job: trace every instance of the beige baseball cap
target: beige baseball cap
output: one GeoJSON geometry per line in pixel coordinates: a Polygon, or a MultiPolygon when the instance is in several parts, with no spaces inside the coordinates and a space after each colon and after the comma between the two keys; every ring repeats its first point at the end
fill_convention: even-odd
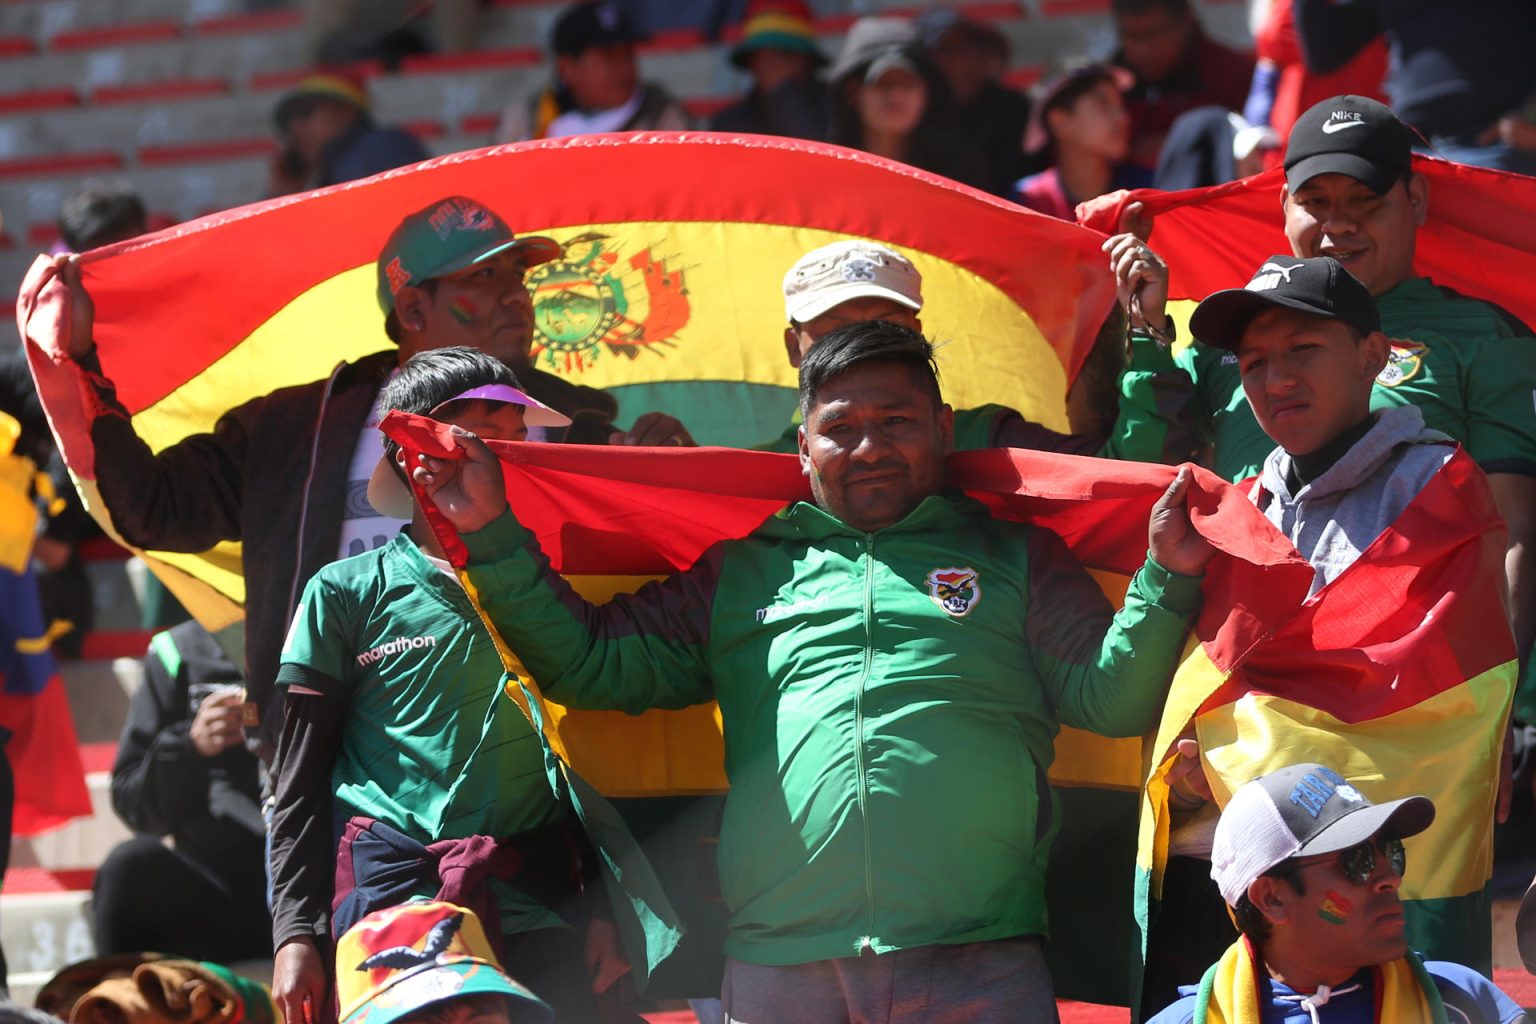
{"type": "Polygon", "coordinates": [[[888,298],[917,312],[922,309],[921,274],[909,260],[887,247],[867,240],[854,239],[836,242],[811,251],[799,259],[784,276],[783,287],[787,318],[793,323],[804,323],[851,299],[870,297],[888,298]]]}

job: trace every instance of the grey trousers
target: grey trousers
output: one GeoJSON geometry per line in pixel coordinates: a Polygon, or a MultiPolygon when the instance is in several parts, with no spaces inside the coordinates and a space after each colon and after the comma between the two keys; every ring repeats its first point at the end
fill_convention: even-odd
{"type": "Polygon", "coordinates": [[[722,996],[726,1024],[1055,1024],[1058,1020],[1052,985],[1038,937],[1020,937],[979,943],[917,947],[879,955],[872,954],[780,967],[755,965],[731,959],[726,964],[722,996]]]}

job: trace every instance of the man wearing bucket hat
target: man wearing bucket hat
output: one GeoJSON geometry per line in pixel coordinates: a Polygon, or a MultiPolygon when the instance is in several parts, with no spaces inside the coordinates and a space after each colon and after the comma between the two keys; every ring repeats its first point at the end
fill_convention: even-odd
{"type": "Polygon", "coordinates": [[[526,389],[538,400],[573,417],[573,427],[551,432],[549,440],[606,444],[618,404],[605,392],[568,383],[528,365],[533,334],[532,310],[523,274],[560,251],[552,239],[515,234],[505,221],[471,197],[443,197],[404,218],[381,248],[377,270],[385,333],[397,347],[338,365],[327,380],[275,391],[225,413],[212,429],[154,453],[133,431],[132,421],[94,355],[92,302],[80,281],[78,262],[58,256],[63,282],[72,292],[70,355],[84,368],[99,411],[89,426],[98,456],[98,487],[116,530],[131,544],[142,549],[199,552],[227,540],[244,544],[246,725],[255,752],[270,761],[282,717],[274,686],[283,635],[304,582],[327,562],[385,544],[404,522],[375,515],[363,496],[382,449],[373,414],[381,386],[395,369],[418,351],[470,344],[517,368],[526,389]]]}
{"type": "MultiPolygon", "coordinates": [[[[411,897],[443,894],[460,869],[490,876],[482,884],[462,886],[485,912],[503,959],[566,1019],[587,1019],[596,985],[605,990],[626,970],[608,914],[595,912],[583,834],[547,778],[544,748],[532,725],[502,689],[502,660],[404,482],[404,454],[388,440],[368,483],[368,500],[383,514],[411,520],[386,546],[326,565],[307,583],[285,643],[277,684],[285,690],[283,731],[275,764],[272,858],[275,997],[288,1020],[302,1020],[303,1005],[324,1006],[323,948],[365,914],[411,897]],[[597,950],[595,978],[583,966],[587,951],[597,950]]],[[[507,366],[476,349],[457,347],[417,353],[383,389],[381,407],[435,418],[487,438],[513,440],[568,425],[570,419],[528,396],[507,366]]]]}
{"type": "Polygon", "coordinates": [[[1400,888],[1410,863],[1403,841],[1421,833],[1432,824],[1436,809],[1426,797],[1414,796],[1374,805],[1335,771],[1318,764],[1299,764],[1273,771],[1238,788],[1222,812],[1214,833],[1211,874],[1241,934],[1197,987],[1184,988],[1182,998],[1152,1018],[1149,1024],[1200,1024],[1243,1021],[1267,1024],[1317,1024],[1374,1020],[1405,1024],[1446,1020],[1498,1024],[1525,1021],[1525,1014],[1488,980],[1464,965],[1423,961],[1406,942],[1400,888]]]}
{"type": "Polygon", "coordinates": [[[357,80],[335,73],[317,73],[304,79],[278,102],[273,117],[279,135],[285,145],[275,171],[274,192],[280,194],[355,180],[428,159],[429,154],[417,138],[402,128],[378,125],[373,121],[367,92],[357,80]]]}
{"type": "Polygon", "coordinates": [[[714,131],[785,136],[820,140],[826,137],[829,113],[829,88],[816,72],[828,62],[816,43],[810,12],[803,0],[753,0],[742,24],[742,37],[731,52],[730,63],[752,75],[752,89],[736,103],[715,114],[709,125],[714,131]]]}
{"type": "Polygon", "coordinates": [[[549,1006],[505,972],[490,945],[479,917],[471,909],[440,901],[414,900],[367,915],[343,935],[337,944],[336,969],[341,1024],[545,1024],[553,1018],[549,1006]]]}

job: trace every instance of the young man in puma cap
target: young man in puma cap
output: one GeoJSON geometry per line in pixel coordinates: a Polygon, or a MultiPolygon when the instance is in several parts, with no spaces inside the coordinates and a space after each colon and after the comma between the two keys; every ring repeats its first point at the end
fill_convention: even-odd
{"type": "MultiPolygon", "coordinates": [[[[789,365],[798,369],[803,359],[822,338],[839,327],[862,321],[888,321],[922,332],[922,276],[910,260],[885,245],[862,239],[847,239],[825,245],[805,254],[786,272],[782,287],[788,324],[783,334],[789,365]]],[[[1019,412],[996,403],[954,412],[954,445],[956,450],[1009,447],[1137,460],[1152,459],[1152,453],[1135,453],[1124,448],[1119,437],[1103,439],[1079,434],[1062,434],[1024,418],[1019,412]]],[[[1154,382],[1133,368],[1120,382],[1121,415],[1136,419],[1159,416],[1154,382]]],[[[757,446],[761,451],[798,452],[798,416],[778,438],[757,446]]],[[[1124,320],[1116,311],[1101,331],[1123,342],[1124,320]]],[[[1083,377],[1092,372],[1085,366],[1083,377]]]]}
{"type": "MultiPolygon", "coordinates": [[[[1333,257],[1364,284],[1376,301],[1389,352],[1371,395],[1372,409],[1416,405],[1428,426],[1457,439],[1488,475],[1499,509],[1510,526],[1510,554],[1507,564],[1517,644],[1529,677],[1529,653],[1536,630],[1536,374],[1536,338],[1529,327],[1492,303],[1461,295],[1414,272],[1417,232],[1430,210],[1429,183],[1411,167],[1412,133],[1386,106],[1364,97],[1345,95],[1324,100],[1303,113],[1292,130],[1285,157],[1286,181],[1280,196],[1285,231],[1294,257],[1333,257]]],[[[1214,469],[1228,479],[1241,480],[1256,474],[1272,445],[1244,399],[1237,359],[1196,334],[1195,344],[1177,354],[1161,353],[1185,369],[1194,386],[1186,393],[1185,418],[1213,445],[1214,469]]],[[[1124,295],[1132,297],[1147,327],[1169,330],[1166,310],[1168,267],[1136,235],[1124,233],[1104,243],[1124,295]]],[[[1516,700],[1517,717],[1536,718],[1536,685],[1527,677],[1516,700]]]]}
{"type": "MultiPolygon", "coordinates": [[[[1419,795],[1375,805],[1340,775],[1320,764],[1299,764],[1273,771],[1240,787],[1223,810],[1214,833],[1211,874],[1241,935],[1198,984],[1181,989],[1181,998],[1152,1018],[1149,1024],[1204,1024],[1208,1021],[1253,1021],[1259,1024],[1317,1024],[1389,1021],[1398,1024],[1451,1020],[1491,1024],[1513,1024],[1527,1019],[1519,1007],[1480,974],[1456,962],[1425,962],[1406,939],[1400,887],[1410,863],[1403,841],[1424,832],[1435,819],[1434,805],[1419,795]]],[[[1434,859],[1416,846],[1414,861],[1434,859]]]]}
{"type": "MultiPolygon", "coordinates": [[[[1341,575],[1400,515],[1457,451],[1453,439],[1425,426],[1421,409],[1410,404],[1371,411],[1372,388],[1387,360],[1390,343],[1381,330],[1378,311],[1366,287],[1333,259],[1274,255],[1265,260],[1245,287],[1216,292],[1202,301],[1190,320],[1192,330],[1211,348],[1234,355],[1250,409],[1276,447],[1268,454],[1248,495],[1314,568],[1312,595],[1341,575]]],[[[1428,912],[1416,903],[1407,908],[1409,932],[1417,947],[1439,958],[1475,963],[1486,957],[1491,924],[1486,904],[1473,899],[1445,903],[1428,912]],[[1480,948],[1469,948],[1458,937],[1481,935],[1480,948]]],[[[1198,881],[1211,848],[1200,843],[1212,809],[1201,807],[1208,795],[1176,782],[1173,797],[1180,809],[1172,836],[1166,897],[1190,907],[1206,896],[1198,881]]],[[[1220,913],[1188,915],[1184,921],[1206,921],[1210,927],[1174,933],[1154,927],[1149,962],[1162,965],[1158,977],[1164,998],[1197,950],[1221,943],[1220,913]]],[[[1451,868],[1475,846],[1427,844],[1425,854],[1451,868]]],[[[1493,498],[1485,491],[1465,495],[1469,506],[1489,507],[1493,498]]],[[[1483,475],[1475,472],[1466,489],[1486,489],[1483,475]]],[[[1185,742],[1180,751],[1191,760],[1199,754],[1194,742],[1185,742]]],[[[1486,792],[1497,787],[1496,773],[1490,766],[1486,792]]]]}

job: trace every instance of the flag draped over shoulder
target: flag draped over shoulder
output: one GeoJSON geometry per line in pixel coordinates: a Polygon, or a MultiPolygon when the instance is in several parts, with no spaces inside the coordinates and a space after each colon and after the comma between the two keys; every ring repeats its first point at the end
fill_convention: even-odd
{"type": "MultiPolygon", "coordinates": [[[[1415,270],[1440,285],[1496,303],[1529,324],[1536,325],[1536,293],[1529,285],[1536,277],[1536,178],[1491,170],[1415,155],[1412,168],[1429,183],[1428,215],[1417,236],[1415,270]]],[[[1280,205],[1284,174],[1279,168],[1236,182],[1173,193],[1153,190],[1118,191],[1080,205],[1078,222],[1109,235],[1116,232],[1121,212],[1132,202],[1140,202],[1155,219],[1150,244],[1167,261],[1170,272],[1170,300],[1186,321],[1190,306],[1220,288],[1240,287],[1267,256],[1289,252],[1280,205]]]]}
{"type": "MultiPolygon", "coordinates": [[[[534,363],[576,383],[608,388],[621,403],[620,424],[657,409],[678,416],[702,443],[749,445],[777,437],[794,413],[794,372],[784,356],[782,277],[810,249],[849,236],[876,238],[908,255],[924,276],[924,328],[937,342],[947,392],[959,407],[1001,402],[1050,427],[1066,429],[1065,394],[1113,300],[1113,286],[1093,234],[920,171],[850,150],[794,140],[698,133],[639,133],[541,141],[457,154],[357,182],[233,210],[89,253],[82,258],[83,281],[94,300],[97,352],[139,435],[156,450],[211,427],[223,412],[279,387],[323,379],[337,363],[389,348],[376,295],[375,260],[400,219],[447,195],[469,195],[500,214],[517,233],[549,234],[563,247],[561,257],[529,272],[536,324],[534,363]]],[[[94,491],[94,457],[74,364],[59,359],[68,313],[41,260],[23,286],[17,314],[34,373],[64,455],[91,512],[110,530],[110,514],[94,491]]],[[[244,595],[237,544],[198,555],[155,553],[151,564],[206,626],[217,628],[237,618],[244,595]]]]}
{"type": "MultiPolygon", "coordinates": [[[[1154,742],[1109,741],[1064,728],[1050,776],[1069,813],[1051,860],[1052,971],[1064,996],[1124,1001],[1133,990],[1135,923],[1144,928],[1151,890],[1166,853],[1166,771],[1177,737],[1193,724],[1219,801],[1255,774],[1306,759],[1331,764],[1375,800],[1422,792],[1434,799],[1441,814],[1432,830],[1412,840],[1406,898],[1451,902],[1481,889],[1489,876],[1495,770],[1514,680],[1514,651],[1501,601],[1503,528],[1491,504],[1468,508],[1470,461],[1459,452],[1401,517],[1359,560],[1312,601],[1306,600],[1314,571],[1241,491],[1198,469],[1190,501],[1193,524],[1219,549],[1203,584],[1203,604],[1154,742]],[[1139,879],[1142,902],[1117,908],[1102,898],[1115,876],[1071,874],[1081,858],[1139,879]],[[1072,825],[1072,798],[1129,785],[1128,802],[1078,807],[1114,810],[1122,820],[1072,825]],[[1113,846],[1118,826],[1133,830],[1141,817],[1142,851],[1118,861],[1093,844],[1113,846]],[[1128,941],[1122,977],[1115,973],[1115,922],[1105,910],[1124,911],[1128,941]]],[[[745,536],[783,503],[809,496],[793,457],[751,452],[595,449],[489,442],[502,462],[510,502],[557,569],[597,599],[690,565],[712,542],[745,536]]],[[[951,455],[948,480],[1005,516],[1056,531],[1118,603],[1128,578],[1145,560],[1147,518],[1174,470],[1009,449],[951,455]]],[[[632,717],[610,712],[568,712],[550,704],[551,743],[583,775],[608,794],[633,793],[637,769],[652,783],[696,793],[724,785],[718,714],[712,706],[632,717]]],[[[406,450],[452,455],[432,421],[395,415],[385,425],[406,450]]],[[[463,563],[463,546],[429,506],[429,514],[451,560],[463,563]]]]}
{"type": "MultiPolygon", "coordinates": [[[[1503,598],[1503,567],[1508,535],[1480,470],[1460,449],[1352,566],[1262,635],[1238,631],[1191,652],[1176,674],[1154,750],[1162,757],[1192,721],[1207,777],[1220,804],[1249,779],[1289,764],[1310,760],[1332,767],[1375,802],[1421,793],[1434,799],[1438,814],[1429,831],[1408,840],[1409,864],[1401,895],[1420,908],[1410,923],[1410,942],[1437,957],[1472,963],[1488,960],[1491,940],[1483,891],[1492,874],[1492,828],[1500,756],[1517,675],[1516,653],[1503,598]]],[[[1140,859],[1144,880],[1155,893],[1168,850],[1167,764],[1153,764],[1148,780],[1140,859]]]]}

